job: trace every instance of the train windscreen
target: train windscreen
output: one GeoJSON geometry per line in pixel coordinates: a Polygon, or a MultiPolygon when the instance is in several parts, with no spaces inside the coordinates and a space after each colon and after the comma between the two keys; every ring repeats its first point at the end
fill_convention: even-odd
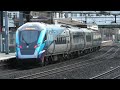
{"type": "Polygon", "coordinates": [[[36,42],[37,42],[39,36],[39,32],[41,31],[33,30],[23,30],[25,31],[21,31],[20,34],[20,42],[24,43],[29,44],[36,42]]]}

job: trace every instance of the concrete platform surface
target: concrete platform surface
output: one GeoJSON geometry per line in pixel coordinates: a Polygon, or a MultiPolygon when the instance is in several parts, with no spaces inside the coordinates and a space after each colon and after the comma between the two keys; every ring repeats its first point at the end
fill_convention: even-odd
{"type": "Polygon", "coordinates": [[[3,53],[0,53],[0,60],[6,60],[11,58],[15,58],[15,53],[11,53],[7,54],[3,53]]]}
{"type": "Polygon", "coordinates": [[[100,46],[112,46],[113,45],[113,41],[111,40],[107,40],[109,41],[102,41],[102,45],[100,46]]]}

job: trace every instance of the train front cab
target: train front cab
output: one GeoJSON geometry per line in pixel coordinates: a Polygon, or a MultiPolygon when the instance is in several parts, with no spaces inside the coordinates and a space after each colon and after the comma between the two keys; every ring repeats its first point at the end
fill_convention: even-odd
{"type": "Polygon", "coordinates": [[[16,43],[17,43],[16,46],[16,56],[17,60],[24,62],[33,61],[39,61],[43,59],[44,58],[45,50],[44,51],[46,40],[46,30],[39,31],[37,30],[22,30],[24,31],[19,31],[19,34],[17,31],[16,35],[17,33],[16,40],[17,38],[16,43]]]}

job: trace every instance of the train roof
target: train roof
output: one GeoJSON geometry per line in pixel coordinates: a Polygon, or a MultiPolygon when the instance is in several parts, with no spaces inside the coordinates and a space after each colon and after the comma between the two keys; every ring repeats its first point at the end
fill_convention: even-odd
{"type": "Polygon", "coordinates": [[[73,32],[77,32],[75,31],[80,32],[94,32],[94,31],[87,28],[83,28],[74,27],[70,28],[69,29],[73,32]]]}
{"type": "Polygon", "coordinates": [[[94,31],[87,28],[81,28],[81,30],[83,30],[85,32],[92,32],[94,31]]]}
{"type": "Polygon", "coordinates": [[[45,29],[49,30],[50,28],[54,30],[63,30],[65,28],[61,27],[60,26],[60,25],[51,24],[47,24],[38,22],[30,22],[26,23],[19,27],[18,30],[24,30],[24,28],[35,26],[37,30],[38,27],[38,30],[41,30],[45,29]]]}

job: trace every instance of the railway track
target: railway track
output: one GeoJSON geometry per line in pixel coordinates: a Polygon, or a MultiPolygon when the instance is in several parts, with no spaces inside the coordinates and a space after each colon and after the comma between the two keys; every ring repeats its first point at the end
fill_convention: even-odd
{"type": "MultiPolygon", "coordinates": [[[[120,75],[116,75],[117,71],[120,71],[120,66],[116,66],[116,67],[113,68],[113,66],[111,69],[104,72],[93,77],[89,78],[90,79],[104,79],[108,78],[109,75],[109,79],[115,79],[120,78],[120,75]]],[[[116,60],[120,58],[115,58],[120,56],[118,56],[118,55],[120,54],[116,55],[116,57],[112,58],[116,60]]],[[[120,49],[119,47],[118,50],[116,51],[117,53],[120,49]]]]}
{"type": "MultiPolygon", "coordinates": [[[[3,78],[6,78],[8,75],[10,78],[14,78],[14,76],[15,74],[19,74],[18,76],[20,75],[19,73],[24,72],[24,70],[18,70],[18,68],[16,69],[15,67],[14,69],[8,69],[6,70],[6,69],[1,69],[2,68],[4,67],[4,65],[7,66],[5,63],[4,65],[0,65],[1,68],[0,68],[0,78],[2,78],[3,77],[3,78]],[[3,76],[4,76],[4,77],[3,76]]],[[[89,59],[87,57],[91,56],[92,54],[96,53],[96,52],[91,53],[80,57],[76,58],[76,60],[69,60],[69,61],[61,62],[61,63],[57,63],[57,65],[56,64],[53,64],[53,65],[48,65],[48,69],[49,67],[53,67],[54,66],[57,67],[57,66],[62,66],[62,63],[64,64],[66,62],[67,63],[70,61],[71,63],[74,63],[76,61],[76,63],[78,62],[77,59],[79,60],[79,59],[83,59],[84,58],[85,60],[84,61],[81,61],[81,63],[83,63],[90,60],[86,60],[86,59],[89,59]],[[74,62],[73,61],[74,61],[74,62]]],[[[100,52],[97,52],[98,53],[98,56],[100,55],[99,53],[101,52],[102,55],[103,55],[103,52],[107,53],[108,52],[111,51],[111,49],[113,49],[114,47],[103,47],[103,48],[101,48],[99,51],[100,51],[100,52]]],[[[44,68],[47,68],[46,66],[41,68],[40,72],[43,69],[44,72],[44,68]]],[[[21,76],[25,76],[25,74],[24,73],[23,74],[21,74],[21,76],[20,76],[21,77],[21,76]]],[[[35,71],[36,71],[36,68],[35,68],[35,71]]],[[[26,70],[27,73],[29,70],[28,71],[26,70]]],[[[15,76],[15,79],[17,75],[15,76]]],[[[93,55],[94,56],[94,55],[93,55]]],[[[80,62],[80,61],[79,61],[80,62]]],[[[45,71],[46,71],[46,70],[45,71]]],[[[28,74],[27,74],[28,75],[28,74]]]]}
{"type": "MultiPolygon", "coordinates": [[[[104,72],[93,77],[89,78],[90,79],[107,79],[105,78],[114,79],[119,79],[120,77],[120,66],[116,66],[116,67],[113,68],[113,66],[111,69],[104,72]]],[[[116,58],[116,57],[120,57],[118,55],[120,54],[116,55],[116,56],[114,59],[116,60],[120,58],[116,58]]],[[[119,50],[120,50],[120,49],[119,48],[119,50]]]]}
{"type": "Polygon", "coordinates": [[[43,78],[47,76],[49,76],[55,74],[59,74],[64,72],[73,70],[79,67],[80,69],[80,67],[84,67],[89,65],[96,64],[102,62],[107,59],[111,58],[111,56],[114,56],[119,49],[117,48],[118,49],[112,48],[109,50],[104,54],[94,58],[88,60],[82,61],[84,62],[79,62],[65,66],[57,68],[56,68],[49,70],[48,70],[41,72],[29,75],[27,75],[15,78],[16,79],[32,79],[43,78]],[[116,49],[115,50],[113,53],[112,49],[116,49]],[[92,61],[93,60],[95,61],[92,61]]]}
{"type": "MultiPolygon", "coordinates": [[[[112,78],[110,79],[120,79],[120,74],[116,76],[115,76],[112,78]]],[[[120,69],[120,68],[119,67],[119,69],[120,69]]]]}
{"type": "MultiPolygon", "coordinates": [[[[120,66],[118,66],[114,68],[105,72],[91,78],[88,79],[105,79],[103,78],[107,79],[104,77],[112,75],[114,73],[119,70],[120,70],[120,66]]],[[[116,76],[110,79],[115,79],[119,77],[120,77],[120,76],[116,76]]]]}

